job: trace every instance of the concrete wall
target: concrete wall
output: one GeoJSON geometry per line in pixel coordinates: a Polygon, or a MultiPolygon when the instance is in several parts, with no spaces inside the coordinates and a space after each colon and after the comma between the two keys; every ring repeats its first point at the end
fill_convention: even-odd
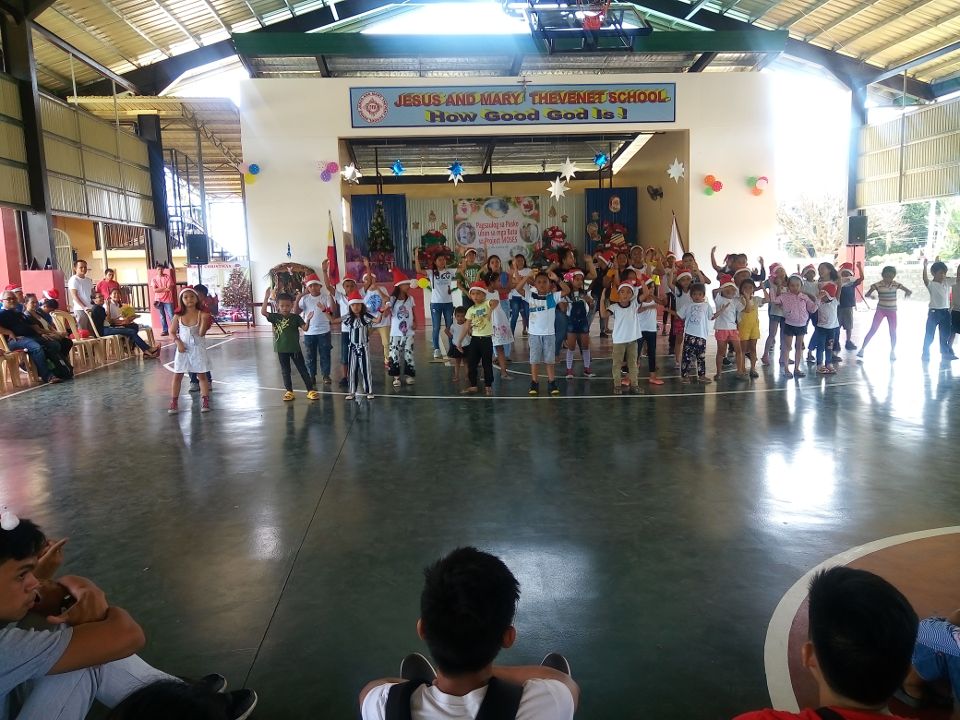
{"type": "MultiPolygon", "coordinates": [[[[452,84],[448,79],[379,78],[375,79],[261,79],[245,81],[241,88],[241,118],[244,158],[262,166],[256,182],[246,190],[254,297],[263,294],[268,268],[286,259],[287,242],[295,249],[294,260],[317,266],[326,255],[328,216],[332,215],[338,238],[342,227],[340,182],[321,182],[316,163],[340,159],[340,139],[354,137],[394,137],[424,135],[425,129],[352,129],[350,121],[349,87],[399,85],[428,87],[452,84]]],[[[689,130],[688,153],[678,158],[687,166],[686,178],[674,191],[688,196],[689,228],[686,240],[699,257],[706,259],[712,245],[756,255],[771,255],[775,248],[776,161],[772,125],[772,76],[757,73],[697,74],[642,76],[603,76],[605,83],[676,82],[676,122],[615,126],[616,131],[689,130]],[[768,175],[772,185],[761,198],[752,196],[744,183],[750,175],[768,175]],[[712,198],[702,194],[702,177],[713,173],[725,183],[727,189],[712,198]]],[[[665,202],[644,223],[643,235],[661,243],[665,202]]],[[[491,127],[469,128],[431,128],[432,134],[461,136],[490,134],[491,127]]],[[[637,172],[638,184],[656,184],[668,189],[665,164],[658,183],[643,182],[646,177],[656,178],[656,166],[652,162],[648,174],[637,172]]],[[[564,127],[564,132],[602,132],[612,127],[588,124],[564,127]]],[[[460,78],[460,85],[503,84],[503,78],[460,78]]],[[[551,127],[510,128],[514,133],[550,135],[551,127]]],[[[583,77],[552,77],[537,82],[583,84],[583,77]]],[[[661,163],[671,148],[654,146],[661,163]]],[[[641,209],[651,208],[649,200],[641,200],[641,209]]]]}

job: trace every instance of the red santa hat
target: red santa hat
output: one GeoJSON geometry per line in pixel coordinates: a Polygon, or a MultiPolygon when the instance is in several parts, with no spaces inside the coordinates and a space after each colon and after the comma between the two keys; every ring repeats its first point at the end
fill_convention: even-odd
{"type": "Polygon", "coordinates": [[[407,277],[401,270],[397,268],[392,269],[393,282],[396,287],[403,284],[410,284],[414,281],[412,279],[407,277]]]}
{"type": "Polygon", "coordinates": [[[825,292],[832,298],[837,298],[837,285],[832,282],[828,282],[823,285],[821,289],[825,292]]]}
{"type": "Polygon", "coordinates": [[[692,280],[693,276],[691,272],[685,270],[679,274],[676,279],[679,281],[679,280],[684,278],[684,277],[688,278],[692,280]]]}
{"type": "Polygon", "coordinates": [[[745,273],[748,275],[752,275],[751,269],[746,268],[740,268],[733,273],[732,279],[735,281],[738,274],[739,275],[745,273]]]}
{"type": "Polygon", "coordinates": [[[630,248],[631,252],[636,249],[643,251],[644,247],[643,246],[638,244],[635,244],[630,246],[630,248]]]}
{"type": "Polygon", "coordinates": [[[847,262],[841,264],[839,268],[840,274],[846,274],[852,276],[854,273],[854,267],[853,263],[847,262]]]}
{"type": "Polygon", "coordinates": [[[782,266],[780,263],[775,262],[770,264],[769,268],[769,272],[771,276],[775,275],[776,273],[782,266]]]}
{"type": "Polygon", "coordinates": [[[355,290],[347,297],[348,305],[359,304],[364,304],[364,298],[359,292],[355,290]]]}
{"type": "Polygon", "coordinates": [[[676,259],[676,254],[672,251],[668,251],[664,257],[665,257],[665,259],[671,258],[676,259]]]}
{"type": "Polygon", "coordinates": [[[625,281],[620,283],[618,287],[618,293],[622,293],[624,289],[630,290],[631,294],[634,292],[634,283],[630,281],[625,281]]]}
{"type": "Polygon", "coordinates": [[[726,274],[722,274],[719,276],[720,286],[721,290],[726,287],[731,287],[736,289],[736,284],[733,279],[733,276],[726,274]]]}
{"type": "Polygon", "coordinates": [[[22,292],[22,287],[18,285],[14,284],[8,284],[5,288],[5,292],[22,292]]]}
{"type": "Polygon", "coordinates": [[[57,289],[53,288],[51,289],[43,291],[42,295],[45,300],[54,300],[59,301],[60,295],[57,289]]]}
{"type": "Polygon", "coordinates": [[[481,291],[485,293],[488,291],[488,287],[484,282],[480,280],[476,280],[470,285],[469,289],[470,291],[477,290],[481,291]]]}
{"type": "Polygon", "coordinates": [[[584,272],[579,269],[574,269],[569,271],[564,274],[563,279],[568,282],[572,281],[575,276],[584,276],[584,272]]]}
{"type": "Polygon", "coordinates": [[[308,286],[312,284],[322,284],[318,276],[314,273],[310,273],[304,277],[304,285],[308,286]]]}
{"type": "Polygon", "coordinates": [[[806,274],[809,270],[810,271],[816,272],[816,267],[812,264],[808,264],[803,268],[802,273],[802,274],[806,274]]]}
{"type": "Polygon", "coordinates": [[[341,284],[345,284],[347,282],[352,282],[356,284],[358,282],[355,278],[348,275],[346,275],[341,279],[341,284]]]}
{"type": "Polygon", "coordinates": [[[646,285],[651,284],[655,284],[656,281],[654,277],[646,274],[641,274],[639,280],[641,284],[646,285]]]}

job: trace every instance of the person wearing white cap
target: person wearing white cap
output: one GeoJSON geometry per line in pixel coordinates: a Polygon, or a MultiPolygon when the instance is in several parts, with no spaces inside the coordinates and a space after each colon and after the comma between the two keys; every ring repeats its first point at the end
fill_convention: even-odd
{"type": "Polygon", "coordinates": [[[626,362],[629,391],[639,395],[637,359],[637,340],[641,337],[639,319],[639,310],[633,283],[624,281],[618,284],[616,288],[611,290],[611,303],[601,311],[605,314],[613,315],[612,348],[612,368],[613,392],[617,395],[622,393],[621,378],[621,368],[626,362]]]}
{"type": "Polygon", "coordinates": [[[728,343],[732,344],[736,353],[737,377],[742,379],[746,377],[743,354],[738,327],[738,317],[744,306],[732,277],[728,275],[723,275],[719,293],[715,298],[716,310],[711,319],[716,323],[714,327],[717,346],[715,380],[719,380],[728,343]]]}

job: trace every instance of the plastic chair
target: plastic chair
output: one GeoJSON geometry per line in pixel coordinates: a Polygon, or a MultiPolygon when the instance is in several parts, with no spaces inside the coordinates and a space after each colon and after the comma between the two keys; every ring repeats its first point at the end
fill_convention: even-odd
{"type": "Polygon", "coordinates": [[[88,369],[92,369],[105,364],[105,344],[103,340],[98,338],[81,339],[79,327],[75,317],[70,313],[58,309],[52,314],[59,331],[72,336],[73,346],[71,353],[75,356],[72,360],[74,365],[82,365],[88,369]]]}
{"type": "Polygon", "coordinates": [[[15,387],[23,387],[23,382],[20,374],[21,362],[26,369],[30,382],[39,383],[39,374],[27,351],[21,350],[11,351],[7,341],[6,336],[0,335],[0,352],[3,364],[0,368],[0,378],[3,382],[4,390],[6,386],[6,380],[2,378],[4,371],[8,374],[11,385],[15,387]]]}
{"type": "Polygon", "coordinates": [[[101,335],[93,320],[91,310],[85,310],[86,314],[90,322],[91,329],[95,337],[103,341],[105,351],[105,359],[108,360],[112,350],[113,357],[117,361],[121,360],[129,356],[132,352],[125,341],[127,339],[117,335],[101,335]]]}

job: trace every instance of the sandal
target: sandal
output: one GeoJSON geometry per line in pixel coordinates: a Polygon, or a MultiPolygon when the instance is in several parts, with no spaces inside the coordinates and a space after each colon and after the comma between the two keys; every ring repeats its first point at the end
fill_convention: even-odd
{"type": "Polygon", "coordinates": [[[473,395],[478,393],[478,388],[474,386],[461,391],[460,395],[473,395]]]}

